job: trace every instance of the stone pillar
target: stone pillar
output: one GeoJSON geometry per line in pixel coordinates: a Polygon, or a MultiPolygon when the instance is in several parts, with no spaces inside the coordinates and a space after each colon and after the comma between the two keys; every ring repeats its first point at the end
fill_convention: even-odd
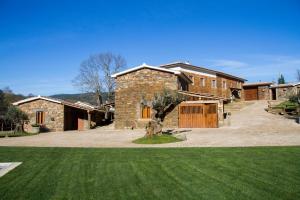
{"type": "Polygon", "coordinates": [[[88,124],[87,129],[90,129],[91,127],[91,115],[90,111],[87,111],[88,115],[88,124]]]}

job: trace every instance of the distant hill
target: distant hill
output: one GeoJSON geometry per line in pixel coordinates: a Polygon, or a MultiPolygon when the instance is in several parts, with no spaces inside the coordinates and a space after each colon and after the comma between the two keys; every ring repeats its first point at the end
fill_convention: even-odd
{"type": "Polygon", "coordinates": [[[24,99],[28,97],[20,94],[8,93],[4,93],[4,95],[5,99],[8,104],[12,104],[13,103],[24,99]]]}
{"type": "MultiPolygon", "coordinates": [[[[97,103],[95,99],[94,93],[79,93],[77,94],[61,94],[51,95],[50,97],[59,99],[68,101],[73,103],[79,101],[85,102],[89,103],[93,105],[96,105],[97,103]]],[[[107,98],[107,94],[105,92],[102,97],[104,102],[107,98]]]]}

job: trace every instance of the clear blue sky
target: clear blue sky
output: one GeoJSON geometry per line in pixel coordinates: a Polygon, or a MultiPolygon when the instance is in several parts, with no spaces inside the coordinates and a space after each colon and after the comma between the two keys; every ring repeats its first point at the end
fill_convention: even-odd
{"type": "Polygon", "coordinates": [[[156,65],[181,60],[244,77],[251,82],[276,80],[279,73],[283,73],[287,81],[295,81],[295,75],[296,69],[300,69],[300,0],[260,1],[253,0],[245,1],[190,1],[186,0],[144,1],[69,1],[57,0],[45,1],[41,0],[31,1],[0,0],[0,89],[8,85],[15,93],[49,95],[59,93],[72,93],[80,91],[73,87],[71,81],[77,74],[80,63],[91,54],[108,51],[121,54],[126,58],[128,67],[132,67],[145,62],[151,65],[156,65]]]}

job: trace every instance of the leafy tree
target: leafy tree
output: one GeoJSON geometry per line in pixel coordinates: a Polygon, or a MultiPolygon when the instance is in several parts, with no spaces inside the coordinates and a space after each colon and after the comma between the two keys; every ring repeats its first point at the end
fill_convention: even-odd
{"type": "Polygon", "coordinates": [[[92,92],[95,94],[95,98],[99,107],[102,105],[102,93],[106,91],[108,94],[108,100],[113,101],[113,93],[115,86],[115,80],[110,76],[113,74],[118,72],[121,68],[125,67],[126,63],[125,59],[119,55],[115,55],[111,53],[102,53],[100,54],[92,55],[81,63],[79,71],[80,71],[79,75],[73,80],[73,84],[77,87],[81,88],[85,92],[92,92]]]}
{"type": "Polygon", "coordinates": [[[5,96],[2,90],[0,90],[0,118],[2,115],[2,118],[5,114],[7,110],[8,105],[5,99],[5,96]]]}
{"type": "Polygon", "coordinates": [[[283,75],[281,74],[278,79],[278,84],[285,84],[285,79],[283,75]]]}
{"type": "Polygon", "coordinates": [[[15,125],[15,132],[18,131],[24,131],[23,128],[24,122],[29,119],[28,118],[27,114],[25,113],[17,107],[15,106],[9,106],[6,114],[5,118],[11,122],[15,125]]]}
{"type": "MultiPolygon", "coordinates": [[[[156,93],[152,102],[152,110],[154,111],[151,118],[152,118],[150,122],[147,124],[146,129],[147,133],[145,135],[150,137],[154,134],[161,134],[162,132],[163,122],[167,114],[172,111],[175,107],[183,101],[186,100],[184,96],[175,91],[167,90],[165,90],[161,93],[156,93]]],[[[146,104],[144,103],[142,102],[142,104],[146,104]]]]}

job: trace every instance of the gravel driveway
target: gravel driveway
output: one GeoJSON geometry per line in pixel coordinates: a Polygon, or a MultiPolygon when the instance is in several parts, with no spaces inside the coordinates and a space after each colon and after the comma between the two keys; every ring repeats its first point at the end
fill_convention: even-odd
{"type": "Polygon", "coordinates": [[[133,144],[131,141],[144,135],[144,130],[115,130],[107,128],[102,128],[84,131],[50,132],[32,136],[9,138],[0,138],[0,146],[26,146],[49,147],[233,147],[256,146],[293,146],[300,145],[300,124],[295,123],[293,120],[286,119],[280,116],[269,114],[263,110],[267,105],[267,101],[258,101],[253,104],[246,107],[240,111],[233,113],[231,119],[231,126],[214,129],[177,129],[187,135],[186,141],[176,143],[155,145],[143,145],[133,144]]]}

